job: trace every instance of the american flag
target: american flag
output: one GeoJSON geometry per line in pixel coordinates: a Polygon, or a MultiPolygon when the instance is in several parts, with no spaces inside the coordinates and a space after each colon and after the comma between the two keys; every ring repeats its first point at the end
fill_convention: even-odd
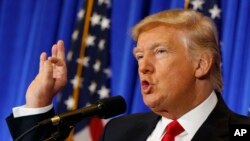
{"type": "MultiPolygon", "coordinates": [[[[211,18],[214,22],[215,23],[219,34],[221,33],[221,25],[222,17],[221,19],[222,12],[220,4],[220,0],[185,0],[185,8],[187,8],[195,10],[202,13],[203,14],[211,18]]],[[[221,35],[218,36],[221,37],[221,35]]]]}
{"type": "MultiPolygon", "coordinates": [[[[68,79],[68,83],[67,85],[58,96],[58,100],[57,111],[60,113],[67,111],[73,110],[79,108],[84,107],[100,99],[104,98],[109,97],[110,93],[110,79],[111,77],[109,48],[110,28],[110,19],[111,5],[110,0],[85,0],[82,8],[79,12],[77,18],[77,23],[74,31],[72,35],[72,43],[71,48],[67,55],[68,79]]],[[[106,122],[102,120],[97,118],[89,118],[84,120],[77,124],[69,140],[74,140],[97,141],[101,133],[105,123],[106,122]]]]}

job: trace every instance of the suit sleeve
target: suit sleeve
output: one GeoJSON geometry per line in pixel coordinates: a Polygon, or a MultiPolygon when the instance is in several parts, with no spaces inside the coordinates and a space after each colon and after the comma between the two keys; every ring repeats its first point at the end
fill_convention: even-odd
{"type": "MultiPolygon", "coordinates": [[[[53,109],[45,113],[36,115],[26,116],[15,118],[13,116],[13,114],[12,114],[8,117],[6,119],[12,138],[15,139],[23,133],[32,127],[38,122],[43,120],[54,116],[54,111],[53,109]]],[[[39,128],[38,128],[24,136],[22,139],[24,141],[39,141],[48,138],[51,134],[52,133],[56,131],[56,127],[49,128],[43,127],[39,128]]]]}

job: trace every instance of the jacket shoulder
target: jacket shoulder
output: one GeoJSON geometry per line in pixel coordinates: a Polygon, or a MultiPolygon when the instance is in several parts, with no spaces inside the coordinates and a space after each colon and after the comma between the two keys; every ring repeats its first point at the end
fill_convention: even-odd
{"type": "Polygon", "coordinates": [[[250,117],[249,117],[235,113],[233,111],[232,115],[233,114],[232,118],[230,119],[230,123],[233,124],[245,124],[250,125],[250,117]]]}
{"type": "Polygon", "coordinates": [[[155,126],[160,118],[161,117],[151,112],[147,113],[140,113],[123,116],[112,119],[106,124],[104,131],[101,138],[101,141],[118,141],[116,140],[123,141],[128,141],[126,140],[135,141],[140,141],[145,140],[155,127],[155,126]]]}

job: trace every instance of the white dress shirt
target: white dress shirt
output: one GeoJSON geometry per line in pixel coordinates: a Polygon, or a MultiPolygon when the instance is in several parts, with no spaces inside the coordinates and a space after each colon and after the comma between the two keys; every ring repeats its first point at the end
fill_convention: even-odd
{"type": "MultiPolygon", "coordinates": [[[[204,122],[215,107],[218,100],[216,95],[214,91],[213,91],[208,98],[196,107],[181,117],[177,120],[184,129],[185,131],[180,134],[176,136],[175,141],[189,141],[193,138],[195,134],[204,122]]],[[[147,141],[160,141],[163,137],[165,133],[165,129],[168,124],[173,120],[162,117],[158,122],[155,128],[148,138],[147,141]]]]}
{"type": "Polygon", "coordinates": [[[25,116],[40,114],[47,112],[53,108],[52,104],[44,107],[38,108],[29,108],[25,107],[25,105],[17,107],[15,107],[12,109],[13,117],[15,118],[25,116]]]}

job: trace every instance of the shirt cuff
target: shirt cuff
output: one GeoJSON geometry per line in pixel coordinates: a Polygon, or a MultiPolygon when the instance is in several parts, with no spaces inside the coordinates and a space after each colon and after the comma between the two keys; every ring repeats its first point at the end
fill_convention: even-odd
{"type": "Polygon", "coordinates": [[[26,108],[25,105],[17,107],[14,107],[12,110],[14,119],[15,118],[25,116],[34,115],[41,114],[47,112],[53,108],[53,105],[51,104],[49,105],[44,107],[38,108],[26,108]]]}

